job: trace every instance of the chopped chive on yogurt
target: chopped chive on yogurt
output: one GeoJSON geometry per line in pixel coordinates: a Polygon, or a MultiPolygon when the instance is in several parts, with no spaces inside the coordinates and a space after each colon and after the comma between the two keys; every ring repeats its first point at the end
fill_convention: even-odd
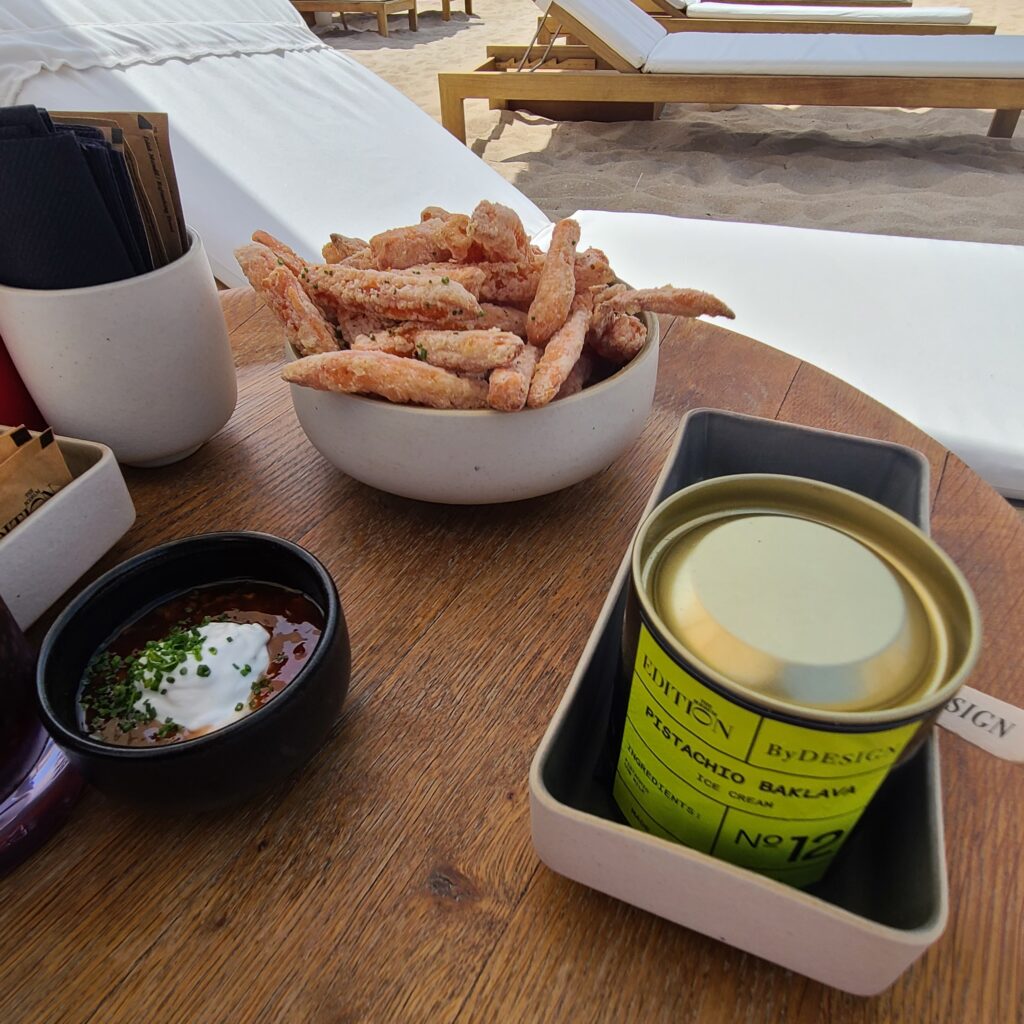
{"type": "Polygon", "coordinates": [[[164,640],[148,644],[137,659],[130,676],[139,695],[133,707],[166,724],[173,724],[195,733],[218,729],[251,713],[252,674],[260,678],[269,668],[268,631],[258,624],[247,624],[210,622],[202,626],[173,634],[164,640]],[[167,673],[177,668],[174,687],[166,686],[167,673]],[[221,652],[229,634],[232,642],[230,656],[221,652]]]}

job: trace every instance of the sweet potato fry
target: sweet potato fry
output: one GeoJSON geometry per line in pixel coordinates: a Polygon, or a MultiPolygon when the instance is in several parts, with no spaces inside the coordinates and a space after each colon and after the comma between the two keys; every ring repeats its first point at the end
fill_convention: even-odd
{"type": "Polygon", "coordinates": [[[562,384],[554,400],[562,399],[578,393],[584,389],[591,376],[593,368],[593,359],[588,350],[584,348],[575,364],[562,384]]]}
{"type": "Polygon", "coordinates": [[[603,289],[594,290],[594,311],[591,323],[591,333],[596,336],[604,333],[613,318],[616,314],[608,300],[615,296],[630,290],[624,283],[615,283],[603,289]]]}
{"type": "Polygon", "coordinates": [[[470,241],[479,251],[483,261],[525,264],[530,262],[530,244],[524,227],[518,215],[508,207],[484,200],[477,205],[470,220],[468,231],[470,241]]]}
{"type": "Polygon", "coordinates": [[[368,336],[376,332],[389,331],[396,325],[395,321],[388,319],[368,314],[342,311],[338,318],[338,330],[344,342],[350,347],[355,347],[356,340],[362,336],[368,336]]]}
{"type": "Polygon", "coordinates": [[[376,270],[376,262],[369,247],[352,254],[341,261],[340,265],[351,269],[372,270],[376,270]]]}
{"type": "Polygon", "coordinates": [[[488,262],[473,265],[485,273],[485,278],[480,288],[478,297],[482,301],[513,306],[526,310],[534,300],[537,290],[542,262],[535,262],[526,265],[488,262]]]}
{"type": "Polygon", "coordinates": [[[576,256],[574,266],[577,291],[601,285],[607,285],[614,281],[615,275],[604,252],[595,248],[589,248],[576,256]]]}
{"type": "Polygon", "coordinates": [[[446,285],[449,281],[455,281],[476,297],[479,293],[486,278],[485,272],[477,266],[466,264],[459,264],[447,262],[416,265],[401,272],[425,278],[430,283],[439,282],[446,285]]]}
{"type": "MultiPolygon", "coordinates": [[[[264,283],[273,271],[280,268],[289,269],[283,260],[262,243],[252,243],[235,250],[235,257],[252,287],[266,299],[264,283]]],[[[304,290],[322,317],[330,323],[338,322],[338,308],[328,294],[310,294],[307,271],[304,266],[297,275],[292,275],[304,290]]]]}
{"type": "Polygon", "coordinates": [[[450,219],[455,215],[444,208],[437,206],[427,206],[421,212],[420,219],[421,223],[430,220],[446,220],[450,219]]]}
{"type": "Polygon", "coordinates": [[[447,218],[431,218],[418,224],[386,231],[372,237],[369,244],[378,269],[404,269],[421,264],[463,259],[468,252],[471,243],[468,236],[469,218],[464,215],[452,215],[447,218]]]}
{"type": "Polygon", "coordinates": [[[350,237],[335,233],[331,233],[329,242],[323,246],[322,251],[324,261],[329,264],[336,264],[356,254],[368,249],[368,243],[362,239],[350,237]]]}
{"type": "Polygon", "coordinates": [[[506,306],[483,302],[480,304],[484,315],[478,319],[475,325],[476,329],[488,329],[495,328],[515,334],[524,339],[526,338],[526,313],[511,306],[506,306]]]}
{"type": "Polygon", "coordinates": [[[294,349],[302,356],[334,351],[338,346],[334,330],[304,292],[295,276],[284,266],[278,266],[263,281],[260,294],[285,326],[294,349]]]}
{"type": "Polygon", "coordinates": [[[602,299],[600,305],[612,312],[629,313],[648,312],[689,317],[708,316],[717,316],[734,319],[735,315],[731,309],[715,296],[698,290],[665,286],[653,289],[626,290],[608,299],[602,299]]]}
{"type": "Polygon", "coordinates": [[[283,379],[291,383],[328,391],[377,395],[395,403],[423,405],[440,409],[475,409],[485,407],[488,387],[485,381],[467,379],[426,363],[377,351],[360,351],[350,350],[310,356],[288,364],[282,374],[283,379]]]}
{"type": "Polygon", "coordinates": [[[513,412],[521,410],[526,403],[532,378],[542,350],[527,343],[508,367],[494,369],[490,374],[487,401],[489,407],[498,411],[513,412]]]}
{"type": "Polygon", "coordinates": [[[607,318],[599,333],[595,328],[590,337],[590,343],[596,353],[603,358],[618,365],[625,364],[634,358],[642,349],[647,339],[647,329],[643,322],[632,315],[620,313],[613,313],[607,318]]]}
{"type": "Polygon", "coordinates": [[[483,312],[474,297],[456,281],[427,283],[415,275],[367,270],[357,270],[337,265],[309,267],[303,283],[317,304],[325,297],[345,310],[372,314],[394,320],[415,320],[437,327],[458,329],[473,325],[483,312]]]}
{"type": "Polygon", "coordinates": [[[265,231],[257,230],[252,235],[252,242],[267,246],[295,276],[299,276],[303,268],[307,265],[305,261],[287,245],[265,231]]]}
{"type": "Polygon", "coordinates": [[[356,339],[352,347],[357,350],[368,351],[374,350],[407,357],[412,356],[436,366],[466,375],[484,374],[496,367],[507,366],[522,351],[523,343],[517,336],[494,330],[445,331],[427,330],[410,330],[406,328],[392,331],[379,331],[356,339]]]}
{"type": "Polygon", "coordinates": [[[267,246],[257,243],[252,243],[240,247],[234,250],[235,258],[254,291],[261,292],[264,280],[276,269],[285,264],[267,246]]]}
{"type": "MultiPolygon", "coordinates": [[[[566,321],[576,292],[575,275],[575,255],[580,236],[580,226],[570,218],[557,222],[553,231],[550,247],[538,280],[537,291],[528,311],[527,333],[530,343],[544,345],[566,321]]],[[[555,396],[553,392],[547,402],[555,396]]],[[[531,387],[531,400],[534,395],[531,387]]]]}
{"type": "Polygon", "coordinates": [[[527,405],[532,408],[544,406],[554,399],[580,357],[592,314],[592,296],[587,293],[581,293],[573,299],[568,319],[550,339],[537,366],[530,388],[527,405]]]}
{"type": "Polygon", "coordinates": [[[353,341],[350,347],[357,351],[379,351],[406,358],[415,356],[416,348],[411,332],[406,332],[397,330],[379,330],[359,335],[353,341]]]}
{"type": "Polygon", "coordinates": [[[507,366],[522,350],[524,342],[516,335],[496,330],[471,330],[467,331],[417,331],[411,335],[417,357],[437,366],[461,373],[485,373],[497,367],[507,366]]]}

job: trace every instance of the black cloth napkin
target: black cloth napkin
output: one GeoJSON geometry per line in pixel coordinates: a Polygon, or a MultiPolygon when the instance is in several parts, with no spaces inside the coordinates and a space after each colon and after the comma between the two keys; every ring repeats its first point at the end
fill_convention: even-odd
{"type": "Polygon", "coordinates": [[[0,109],[0,284],[33,289],[54,289],[93,286],[132,277],[150,267],[148,248],[139,246],[139,235],[142,225],[134,193],[114,166],[124,161],[99,134],[87,129],[54,127],[45,111],[28,106],[0,109]]]}
{"type": "Polygon", "coordinates": [[[80,125],[56,125],[57,134],[72,134],[77,138],[94,179],[137,274],[153,269],[144,229],[124,156],[112,148],[99,129],[80,125]]]}

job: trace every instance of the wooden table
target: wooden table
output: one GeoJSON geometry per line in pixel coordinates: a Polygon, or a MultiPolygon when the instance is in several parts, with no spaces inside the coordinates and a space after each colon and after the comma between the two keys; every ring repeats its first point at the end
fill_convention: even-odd
{"type": "Polygon", "coordinates": [[[901,441],[922,448],[933,464],[934,534],[966,571],[983,607],[988,637],[974,685],[1013,702],[1024,701],[1019,659],[1024,623],[1024,526],[1009,506],[956,458],[888,410],[810,365],[707,323],[668,322],[655,411],[635,447],[597,478],[554,496],[505,507],[446,508],[389,497],[334,472],[304,440],[279,377],[279,330],[251,293],[242,290],[223,297],[239,367],[240,405],[228,427],[189,461],[167,469],[129,472],[139,522],[100,569],[158,542],[210,529],[264,529],[301,542],[324,561],[339,583],[354,647],[351,697],[327,745],[300,777],[250,806],[209,817],[165,818],[88,793],[62,834],[0,886],[0,1018],[5,1024],[151,1022],[631,1021],[742,1024],[795,1021],[999,1024],[1020,1019],[1024,984],[1022,775],[953,737],[942,743],[952,913],[947,935],[889,991],[873,1000],[847,996],[555,876],[536,860],[530,841],[526,786],[529,760],[564,690],[684,411],[709,405],[901,441]]]}

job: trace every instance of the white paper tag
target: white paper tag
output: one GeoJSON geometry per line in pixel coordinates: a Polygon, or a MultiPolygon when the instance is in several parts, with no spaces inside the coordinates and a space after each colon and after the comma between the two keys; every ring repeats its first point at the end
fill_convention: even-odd
{"type": "Polygon", "coordinates": [[[938,716],[938,724],[991,754],[1007,761],[1024,764],[1024,710],[964,685],[938,716]]]}

